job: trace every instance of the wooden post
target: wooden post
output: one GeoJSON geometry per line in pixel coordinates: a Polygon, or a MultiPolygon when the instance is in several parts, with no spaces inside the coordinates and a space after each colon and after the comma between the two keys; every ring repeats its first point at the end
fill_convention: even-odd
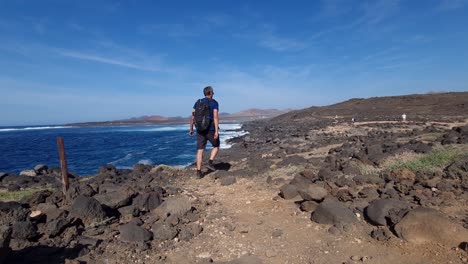
{"type": "Polygon", "coordinates": [[[59,155],[60,159],[61,169],[62,176],[63,190],[64,195],[66,195],[67,191],[68,191],[69,185],[68,173],[67,164],[65,151],[63,138],[61,137],[57,137],[57,142],[59,155]]]}

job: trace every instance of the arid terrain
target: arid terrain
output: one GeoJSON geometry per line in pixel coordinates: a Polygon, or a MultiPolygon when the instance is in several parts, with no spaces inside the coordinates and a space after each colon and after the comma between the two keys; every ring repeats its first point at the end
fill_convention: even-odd
{"type": "Polygon", "coordinates": [[[0,263],[422,263],[468,263],[468,104],[468,92],[349,100],[336,105],[293,111],[275,118],[247,123],[242,128],[250,133],[232,140],[233,147],[221,152],[216,162],[216,172],[206,171],[202,179],[197,178],[193,167],[175,168],[164,166],[135,165],[134,170],[118,170],[111,166],[102,166],[95,176],[73,178],[67,194],[61,193],[60,169],[41,165],[20,175],[0,173],[0,263]],[[407,115],[407,121],[400,120],[403,113],[407,115]]]}

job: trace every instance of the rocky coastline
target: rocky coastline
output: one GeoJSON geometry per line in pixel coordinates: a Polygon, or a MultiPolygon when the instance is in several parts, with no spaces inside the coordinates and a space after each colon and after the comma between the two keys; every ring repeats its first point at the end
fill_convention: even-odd
{"type": "Polygon", "coordinates": [[[231,140],[232,148],[221,152],[216,172],[207,171],[204,179],[196,179],[192,167],[178,168],[137,164],[132,170],[119,170],[112,166],[102,166],[95,175],[87,177],[73,177],[67,194],[61,192],[60,169],[40,165],[19,175],[0,173],[0,188],[5,193],[32,189],[37,191],[25,197],[0,202],[0,263],[185,263],[286,263],[364,263],[425,263],[426,259],[438,263],[467,263],[468,253],[468,121],[459,117],[441,122],[419,121],[371,121],[351,123],[348,119],[308,116],[286,121],[282,118],[247,123],[243,128],[250,134],[231,140]],[[242,216],[253,204],[257,213],[242,222],[242,216]],[[317,239],[317,250],[306,254],[311,239],[317,239]],[[254,229],[271,228],[266,238],[254,229]],[[305,246],[297,255],[298,246],[291,246],[296,240],[305,246]],[[385,255],[386,251],[399,253],[398,257],[385,255]],[[308,230],[289,238],[297,230],[308,230]],[[380,252],[367,251],[363,244],[380,252]],[[330,255],[331,250],[343,252],[330,255]]]}

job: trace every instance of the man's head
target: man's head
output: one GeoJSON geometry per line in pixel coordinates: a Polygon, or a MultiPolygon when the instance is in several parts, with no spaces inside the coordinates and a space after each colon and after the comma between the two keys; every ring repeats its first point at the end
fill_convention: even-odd
{"type": "Polygon", "coordinates": [[[212,97],[214,93],[213,90],[214,89],[210,86],[208,86],[204,88],[203,91],[204,95],[207,97],[212,97]]]}

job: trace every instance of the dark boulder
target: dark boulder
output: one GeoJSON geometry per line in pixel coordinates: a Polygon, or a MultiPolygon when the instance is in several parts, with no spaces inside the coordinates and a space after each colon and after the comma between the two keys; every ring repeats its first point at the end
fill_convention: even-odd
{"type": "Polygon", "coordinates": [[[144,228],[132,223],[128,223],[130,224],[123,225],[119,227],[120,237],[121,240],[127,242],[139,243],[143,243],[149,241],[153,238],[153,234],[149,231],[145,229],[144,228]]]}
{"type": "Polygon", "coordinates": [[[304,200],[309,201],[315,201],[319,202],[323,200],[327,195],[328,193],[326,189],[322,187],[315,184],[310,184],[312,185],[305,186],[301,188],[298,188],[298,192],[299,194],[304,200]]]}
{"type": "Polygon", "coordinates": [[[153,167],[154,166],[143,164],[139,164],[141,163],[134,165],[133,170],[134,172],[143,174],[145,173],[149,173],[153,167]]]}
{"type": "Polygon", "coordinates": [[[94,223],[103,221],[107,216],[106,210],[104,208],[101,203],[100,203],[95,199],[91,197],[82,196],[78,196],[72,205],[70,210],[70,214],[75,217],[80,218],[86,225],[90,225],[94,223]]]}
{"type": "Polygon", "coordinates": [[[47,222],[50,221],[57,219],[61,217],[66,217],[68,214],[68,212],[62,209],[58,208],[53,204],[45,203],[44,203],[37,205],[35,209],[39,211],[46,216],[46,220],[47,222]]]}
{"type": "Polygon", "coordinates": [[[41,203],[45,203],[47,198],[51,195],[52,195],[52,191],[48,190],[43,190],[36,192],[29,196],[25,197],[20,200],[20,203],[24,204],[28,204],[31,207],[33,207],[41,203]]]}
{"type": "Polygon", "coordinates": [[[39,236],[37,229],[30,221],[20,221],[22,222],[17,222],[12,225],[12,238],[26,240],[31,240],[39,236]]]}
{"type": "Polygon", "coordinates": [[[23,207],[24,206],[17,202],[0,202],[0,225],[10,225],[17,222],[26,221],[30,213],[30,210],[23,207]]]}
{"type": "Polygon", "coordinates": [[[221,186],[228,186],[236,183],[236,177],[234,176],[225,176],[220,179],[220,182],[221,186]]]}
{"type": "Polygon", "coordinates": [[[117,209],[128,205],[131,204],[132,200],[136,195],[136,193],[133,189],[125,187],[123,187],[119,189],[120,190],[103,193],[98,194],[92,197],[94,198],[102,204],[114,209],[117,209]]]}
{"type": "Polygon", "coordinates": [[[317,208],[319,204],[317,202],[311,201],[303,201],[300,205],[300,210],[303,211],[308,212],[312,212],[317,208]]]}
{"type": "Polygon", "coordinates": [[[368,219],[371,224],[383,226],[387,225],[387,221],[390,215],[390,211],[393,209],[404,210],[410,207],[406,203],[398,200],[390,199],[378,199],[371,202],[369,206],[365,209],[365,213],[368,219]]]}
{"type": "Polygon", "coordinates": [[[11,238],[11,234],[12,232],[11,227],[5,225],[1,225],[0,228],[0,263],[6,263],[3,261],[5,261],[11,251],[10,247],[9,246],[11,238]]]}
{"type": "Polygon", "coordinates": [[[333,181],[342,175],[342,173],[337,171],[333,171],[328,168],[323,168],[319,170],[318,175],[319,179],[323,181],[333,181]]]}
{"type": "Polygon", "coordinates": [[[170,216],[174,216],[181,217],[191,210],[192,206],[192,204],[188,197],[183,195],[177,195],[179,196],[175,196],[167,197],[165,201],[158,207],[153,210],[152,213],[157,216],[161,219],[165,219],[170,216]]]}
{"type": "Polygon", "coordinates": [[[299,188],[300,187],[302,187],[306,186],[313,183],[312,182],[310,179],[309,179],[301,175],[296,175],[290,182],[290,184],[294,185],[299,188]]]}
{"type": "Polygon", "coordinates": [[[296,185],[288,184],[284,184],[280,189],[280,196],[285,199],[292,199],[296,197],[299,194],[297,189],[296,185]]]}
{"type": "Polygon", "coordinates": [[[81,184],[79,185],[72,185],[67,192],[67,197],[72,200],[77,198],[78,196],[82,196],[91,197],[95,195],[97,193],[95,189],[88,184],[81,184]]]}
{"type": "Polygon", "coordinates": [[[115,166],[111,165],[103,165],[105,166],[101,166],[98,171],[98,174],[104,174],[117,175],[117,170],[115,166]]]}
{"type": "Polygon", "coordinates": [[[61,235],[67,228],[77,224],[78,222],[79,221],[69,219],[65,217],[60,217],[60,218],[52,220],[47,222],[45,230],[45,232],[48,236],[50,238],[56,237],[61,235]]]}
{"type": "Polygon", "coordinates": [[[34,170],[37,174],[42,175],[47,174],[48,167],[47,165],[39,164],[34,167],[34,170]]]}
{"type": "Polygon", "coordinates": [[[133,199],[133,201],[132,205],[139,210],[143,212],[147,212],[152,210],[158,207],[162,202],[162,192],[153,191],[151,192],[143,193],[138,195],[137,197],[133,199]]]}
{"type": "Polygon", "coordinates": [[[325,200],[316,208],[312,215],[311,219],[316,222],[320,224],[337,224],[354,223],[358,221],[355,215],[351,210],[347,208],[341,203],[336,201],[330,200],[325,200]]]}
{"type": "Polygon", "coordinates": [[[154,238],[155,240],[162,241],[168,240],[172,239],[176,237],[178,233],[176,228],[167,223],[163,222],[157,222],[152,226],[151,231],[153,232],[154,238]]]}
{"type": "Polygon", "coordinates": [[[399,223],[395,227],[395,231],[399,237],[411,243],[419,244],[428,243],[436,243],[453,247],[457,247],[468,238],[468,230],[448,218],[441,213],[433,209],[419,207],[407,213],[399,223]]]}

